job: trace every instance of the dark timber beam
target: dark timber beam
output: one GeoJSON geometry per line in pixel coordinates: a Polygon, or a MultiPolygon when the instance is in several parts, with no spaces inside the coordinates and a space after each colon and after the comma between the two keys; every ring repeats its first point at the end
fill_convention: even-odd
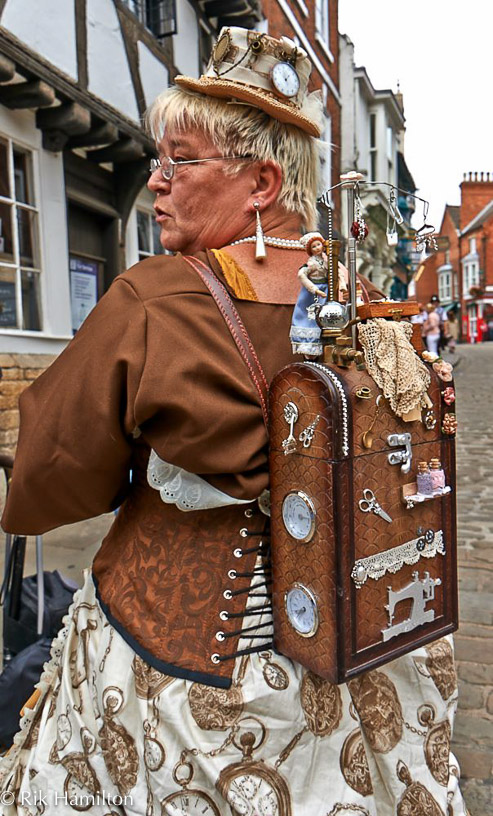
{"type": "Polygon", "coordinates": [[[23,82],[7,85],[0,88],[0,103],[12,109],[34,108],[51,106],[55,101],[55,92],[53,88],[45,82],[41,80],[34,80],[36,81],[23,82]]]}
{"type": "Polygon", "coordinates": [[[14,77],[16,68],[14,62],[6,57],[2,54],[0,54],[0,81],[1,83],[10,81],[14,77]]]}
{"type": "Polygon", "coordinates": [[[58,129],[42,130],[42,145],[45,150],[52,152],[60,152],[66,147],[69,137],[66,133],[58,129]]]}
{"type": "MultiPolygon", "coordinates": [[[[110,122],[119,128],[120,133],[125,134],[142,143],[143,147],[150,152],[153,148],[152,140],[143,133],[138,122],[133,121],[107,104],[102,100],[90,94],[53,65],[36,53],[26,50],[16,37],[0,25],[0,52],[15,62],[18,71],[44,81],[55,89],[60,98],[75,101],[87,108],[102,121],[110,122]]],[[[151,34],[142,28],[140,37],[156,55],[162,59],[165,51],[170,53],[171,43],[164,44],[168,48],[161,48],[155,41],[151,34]]],[[[172,67],[171,57],[167,63],[171,73],[172,67]]],[[[0,85],[0,94],[3,89],[0,85]]]]}
{"type": "Polygon", "coordinates": [[[110,123],[105,123],[94,127],[85,134],[73,136],[69,139],[67,147],[71,148],[91,146],[95,146],[110,145],[118,140],[118,128],[114,125],[110,123]]]}
{"type": "Polygon", "coordinates": [[[143,157],[144,152],[142,143],[138,142],[131,138],[123,138],[111,145],[103,148],[88,152],[87,157],[92,160],[99,163],[111,162],[116,163],[123,163],[137,160],[143,157]]]}
{"type": "Polygon", "coordinates": [[[36,126],[43,131],[48,130],[59,130],[70,136],[75,136],[85,134],[90,130],[91,124],[91,115],[88,109],[75,102],[69,103],[43,110],[39,110],[36,114],[36,126]]]}
{"type": "Polygon", "coordinates": [[[148,157],[143,157],[136,161],[129,162],[124,165],[117,166],[114,170],[114,185],[116,197],[116,206],[119,212],[122,220],[123,232],[125,231],[130,211],[135,202],[136,198],[146,183],[149,177],[149,161],[148,157]]]}

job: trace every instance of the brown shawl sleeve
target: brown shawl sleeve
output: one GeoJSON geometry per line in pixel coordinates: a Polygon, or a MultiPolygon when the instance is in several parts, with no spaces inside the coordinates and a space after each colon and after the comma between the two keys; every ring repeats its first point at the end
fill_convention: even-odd
{"type": "Polygon", "coordinates": [[[134,406],[145,358],[146,316],[142,303],[129,283],[119,278],[86,320],[74,339],[44,374],[22,394],[20,401],[21,424],[12,482],[2,521],[3,530],[23,534],[39,534],[55,527],[107,512],[118,506],[125,494],[129,479],[130,443],[132,431],[135,427],[134,406]]]}

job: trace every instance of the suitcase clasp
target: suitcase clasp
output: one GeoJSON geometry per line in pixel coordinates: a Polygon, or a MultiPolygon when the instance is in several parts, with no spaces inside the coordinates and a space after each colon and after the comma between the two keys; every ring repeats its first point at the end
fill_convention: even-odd
{"type": "Polygon", "coordinates": [[[388,462],[393,465],[396,464],[401,464],[401,471],[405,474],[409,473],[412,460],[411,433],[404,433],[402,434],[390,434],[387,439],[387,442],[390,447],[395,447],[404,446],[406,450],[391,452],[388,456],[388,462]]]}

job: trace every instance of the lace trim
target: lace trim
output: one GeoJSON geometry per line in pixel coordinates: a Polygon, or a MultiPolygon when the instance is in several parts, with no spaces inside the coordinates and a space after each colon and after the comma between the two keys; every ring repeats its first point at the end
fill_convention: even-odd
{"type": "Polygon", "coordinates": [[[52,642],[50,653],[50,660],[45,663],[39,681],[35,686],[40,692],[36,705],[32,709],[24,708],[25,713],[20,719],[19,730],[15,736],[12,746],[6,754],[0,758],[0,786],[5,790],[10,781],[8,778],[23,748],[30,731],[31,725],[39,708],[43,706],[48,693],[54,685],[68,633],[74,609],[79,600],[83,590],[83,587],[74,594],[72,603],[62,621],[62,627],[52,642]]]}
{"type": "Polygon", "coordinates": [[[293,354],[302,354],[307,355],[320,356],[323,350],[321,344],[311,343],[292,343],[292,350],[293,354]]]}
{"type": "Polygon", "coordinates": [[[356,561],[351,572],[351,576],[358,590],[366,582],[367,578],[378,579],[384,576],[386,572],[397,573],[404,564],[411,565],[417,563],[421,557],[430,558],[438,554],[445,555],[445,548],[443,537],[443,531],[439,530],[432,535],[427,534],[423,537],[415,539],[393,548],[356,561]]]}
{"type": "Polygon", "coordinates": [[[185,512],[197,510],[212,509],[224,506],[239,504],[248,504],[255,500],[242,500],[234,498],[219,490],[197,475],[164,461],[152,450],[150,455],[147,472],[147,479],[150,486],[159,491],[162,501],[169,504],[174,504],[181,510],[185,512]]]}
{"type": "Polygon", "coordinates": [[[305,340],[319,340],[321,333],[321,329],[317,326],[313,328],[293,325],[290,330],[289,336],[292,341],[305,340]]]}

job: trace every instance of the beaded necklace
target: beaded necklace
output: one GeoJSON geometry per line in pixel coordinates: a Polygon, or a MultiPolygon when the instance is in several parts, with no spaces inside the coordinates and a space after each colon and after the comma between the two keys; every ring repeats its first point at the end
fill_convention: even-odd
{"type": "MultiPolygon", "coordinates": [[[[284,249],[292,249],[296,250],[304,248],[299,239],[290,239],[271,236],[264,236],[264,242],[266,245],[284,249]]],[[[233,246],[245,243],[255,243],[256,239],[256,236],[249,236],[233,242],[229,245],[233,246]]]]}

